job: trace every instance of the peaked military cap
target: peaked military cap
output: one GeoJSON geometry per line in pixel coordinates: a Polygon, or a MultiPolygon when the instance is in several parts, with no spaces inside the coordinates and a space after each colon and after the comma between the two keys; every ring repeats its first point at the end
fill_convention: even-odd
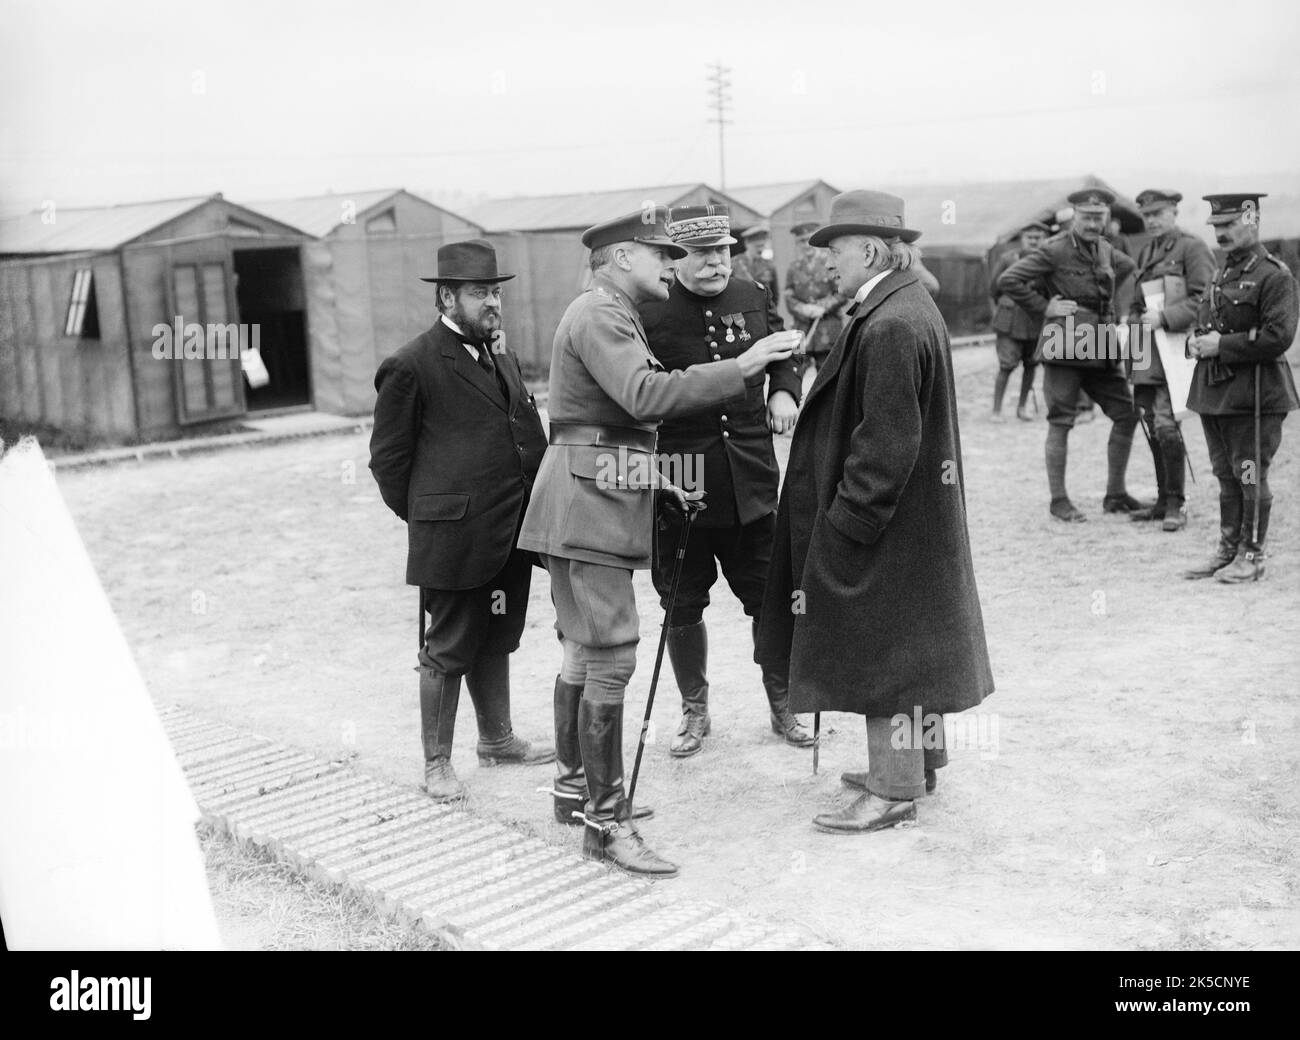
{"type": "Polygon", "coordinates": [[[1244,214],[1253,212],[1259,214],[1259,199],[1267,197],[1267,193],[1251,193],[1222,193],[1203,196],[1203,200],[1210,202],[1211,210],[1207,223],[1214,225],[1231,224],[1244,214]]]}
{"type": "Polygon", "coordinates": [[[1067,199],[1073,206],[1077,213],[1098,213],[1103,212],[1115,203],[1116,197],[1112,192],[1101,188],[1086,188],[1070,194],[1067,199]]]}
{"type": "Polygon", "coordinates": [[[686,256],[686,250],[673,242],[667,230],[668,208],[663,206],[647,207],[642,210],[595,225],[584,232],[581,241],[590,250],[625,242],[635,242],[663,248],[676,260],[686,256]]]}
{"type": "Polygon", "coordinates": [[[820,222],[816,220],[801,221],[791,227],[791,232],[792,236],[797,237],[810,234],[820,226],[820,222]]]}
{"type": "Polygon", "coordinates": [[[677,245],[701,248],[736,244],[737,240],[730,234],[730,219],[728,207],[721,205],[697,205],[676,207],[669,211],[667,226],[668,234],[677,245]]]}
{"type": "Polygon", "coordinates": [[[1175,205],[1181,201],[1183,197],[1180,192],[1160,189],[1146,189],[1139,193],[1135,200],[1139,208],[1143,213],[1160,209],[1168,205],[1175,205]]]}
{"type": "Polygon", "coordinates": [[[1019,234],[1029,231],[1039,231],[1050,234],[1052,229],[1046,222],[1036,220],[1028,223],[1021,227],[1019,234]]]}
{"type": "Polygon", "coordinates": [[[513,279],[515,274],[499,274],[495,250],[491,244],[482,239],[473,239],[444,245],[437,250],[437,274],[431,277],[421,277],[422,281],[430,282],[485,283],[493,284],[513,279]]]}
{"type": "Polygon", "coordinates": [[[740,232],[740,238],[746,240],[758,236],[770,236],[771,232],[770,226],[765,223],[759,223],[740,232]]]}

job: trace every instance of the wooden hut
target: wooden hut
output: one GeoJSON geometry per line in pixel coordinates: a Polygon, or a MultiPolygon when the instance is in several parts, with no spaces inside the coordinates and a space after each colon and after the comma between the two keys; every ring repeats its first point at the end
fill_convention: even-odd
{"type": "Polygon", "coordinates": [[[54,209],[0,221],[0,413],[12,419],[45,424],[81,434],[120,439],[156,439],[177,435],[184,426],[242,415],[247,407],[240,351],[228,342],[232,325],[240,323],[240,297],[279,295],[283,313],[301,312],[300,230],[228,201],[219,195],[98,208],[54,209]],[[170,331],[177,324],[218,331],[216,344],[206,337],[197,357],[184,358],[170,331]]]}
{"type": "MultiPolygon", "coordinates": [[[[808,221],[824,222],[828,217],[831,199],[841,191],[821,180],[800,181],[748,186],[733,189],[731,193],[744,204],[762,215],[763,221],[771,228],[771,242],[781,290],[785,289],[788,269],[795,257],[797,250],[790,230],[795,226],[808,221]]],[[[742,230],[749,225],[738,225],[742,230]]]]}

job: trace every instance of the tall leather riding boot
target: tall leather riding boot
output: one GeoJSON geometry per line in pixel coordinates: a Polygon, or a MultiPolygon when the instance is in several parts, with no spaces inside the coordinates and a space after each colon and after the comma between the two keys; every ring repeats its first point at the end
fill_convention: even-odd
{"type": "Polygon", "coordinates": [[[1051,499],[1050,512],[1055,518],[1067,522],[1082,522],[1087,518],[1071,502],[1066,491],[1065,477],[1068,453],[1068,443],[1069,427],[1055,424],[1049,424],[1045,448],[1045,459],[1051,499]]]}
{"type": "Polygon", "coordinates": [[[476,711],[479,735],[477,750],[480,766],[491,766],[502,764],[544,764],[555,760],[555,748],[543,745],[534,746],[514,734],[510,714],[509,654],[480,655],[466,674],[466,683],[476,711]]]}
{"type": "Polygon", "coordinates": [[[1162,491],[1165,509],[1163,530],[1171,532],[1183,529],[1188,521],[1185,503],[1186,451],[1180,437],[1167,435],[1160,445],[1163,456],[1165,468],[1165,485],[1162,491]]]}
{"type": "Polygon", "coordinates": [[[1166,456],[1162,444],[1155,434],[1148,429],[1150,435],[1148,439],[1157,486],[1157,498],[1154,504],[1149,507],[1130,512],[1130,520],[1138,522],[1164,520],[1166,513],[1167,485],[1167,469],[1166,456]]]}
{"type": "Polygon", "coordinates": [[[1230,564],[1217,571],[1214,576],[1217,581],[1228,584],[1240,584],[1261,580],[1265,573],[1265,556],[1264,547],[1271,510],[1271,498],[1265,499],[1261,498],[1259,502],[1259,523],[1256,531],[1254,521],[1254,498],[1244,498],[1243,503],[1242,536],[1241,541],[1243,549],[1230,564]]]}
{"type": "Polygon", "coordinates": [[[452,676],[422,667],[420,673],[421,732],[425,763],[424,774],[426,792],[436,801],[447,801],[461,797],[467,792],[454,773],[450,761],[461,682],[461,676],[452,676]]]}
{"type": "MultiPolygon", "coordinates": [[[[566,682],[557,675],[555,686],[554,701],[557,777],[552,791],[555,817],[558,823],[575,826],[581,825],[588,795],[588,791],[579,738],[579,708],[583,687],[566,682]]],[[[654,809],[639,801],[633,811],[633,819],[645,819],[654,816],[654,809]]]]}
{"type": "Polygon", "coordinates": [[[557,675],[554,692],[554,715],[557,773],[553,790],[554,812],[557,821],[567,825],[582,822],[572,814],[584,812],[587,795],[587,787],[578,734],[578,715],[583,686],[567,683],[557,675]]]}
{"type": "MultiPolygon", "coordinates": [[[[789,744],[798,747],[810,747],[814,742],[813,738],[789,709],[789,694],[788,671],[775,669],[762,665],[762,680],[769,701],[771,730],[789,744]]],[[[754,620],[751,624],[752,637],[756,645],[758,636],[758,622],[754,620]]]]}
{"type": "Polygon", "coordinates": [[[1010,378],[1011,372],[1007,370],[999,369],[995,381],[992,415],[996,417],[1001,415],[1005,392],[1010,378]]]}
{"type": "Polygon", "coordinates": [[[630,817],[624,786],[622,740],[624,703],[594,702],[584,698],[579,703],[578,735],[588,786],[583,847],[583,858],[608,862],[630,874],[655,878],[677,876],[677,867],[658,856],[646,846],[630,817]]]}
{"type": "Polygon", "coordinates": [[[1113,423],[1108,441],[1107,452],[1108,473],[1106,493],[1103,502],[1103,510],[1108,513],[1122,512],[1127,513],[1151,506],[1150,502],[1145,505],[1126,492],[1126,471],[1131,452],[1136,424],[1134,420],[1113,423]]]}
{"type": "Polygon", "coordinates": [[[675,737],[670,746],[670,753],[675,757],[690,757],[702,750],[703,740],[711,731],[711,721],[708,713],[707,648],[707,632],[702,620],[692,625],[670,627],[666,639],[669,658],[682,698],[682,717],[675,737]]]}
{"type": "Polygon", "coordinates": [[[1220,499],[1220,512],[1221,516],[1220,541],[1213,555],[1203,564],[1189,569],[1183,572],[1183,577],[1189,579],[1200,579],[1213,577],[1217,572],[1233,562],[1237,554],[1242,535],[1242,521],[1244,500],[1237,486],[1234,493],[1221,490],[1220,499]]]}

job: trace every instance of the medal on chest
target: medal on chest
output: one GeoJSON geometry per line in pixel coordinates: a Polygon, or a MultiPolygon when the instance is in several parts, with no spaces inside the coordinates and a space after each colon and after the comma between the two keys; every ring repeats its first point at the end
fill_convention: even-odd
{"type": "Polygon", "coordinates": [[[735,316],[730,314],[725,314],[721,316],[721,320],[726,328],[725,341],[730,344],[735,342],[735,335],[733,329],[733,325],[735,316]]]}
{"type": "Polygon", "coordinates": [[[742,312],[734,315],[734,319],[736,326],[739,330],[739,338],[743,343],[748,341],[753,338],[746,330],[745,318],[742,312]]]}

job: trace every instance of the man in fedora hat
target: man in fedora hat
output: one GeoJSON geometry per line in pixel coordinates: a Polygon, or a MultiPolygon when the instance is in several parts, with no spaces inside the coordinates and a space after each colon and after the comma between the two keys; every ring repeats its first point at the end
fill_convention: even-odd
{"type": "Polygon", "coordinates": [[[1018,237],[1018,248],[1003,253],[994,264],[990,276],[990,287],[995,307],[993,325],[996,337],[996,355],[998,362],[998,373],[995,381],[992,415],[993,421],[1002,421],[1002,403],[1010,377],[1017,367],[1023,366],[1016,416],[1023,421],[1032,421],[1033,417],[1027,409],[1027,402],[1032,391],[1037,364],[1034,355],[1042,322],[1041,317],[1028,312],[998,288],[998,281],[1002,273],[1016,261],[1036,250],[1048,237],[1050,230],[1045,223],[1034,221],[1022,227],[1018,237]]]}
{"type": "Polygon", "coordinates": [[[625,689],[635,668],[639,623],[633,587],[633,571],[650,568],[656,491],[670,508],[684,511],[703,496],[660,480],[655,449],[659,421],[744,396],[748,381],[760,378],[769,365],[789,358],[796,336],[783,332],[756,342],[739,355],[668,373],[651,351],[636,307],[669,297],[673,263],[687,252],[666,233],[667,209],[649,204],[644,210],[591,227],[583,235],[593,273],[591,288],[571,303],[556,330],[550,374],[550,443],[520,535],[520,546],[540,553],[549,573],[564,657],[555,690],[558,774],[553,795],[556,817],[569,822],[576,811],[585,825],[583,855],[640,875],[672,877],[678,869],[646,846],[632,821],[624,784],[622,739],[625,689]]]}
{"type": "MultiPolygon", "coordinates": [[[[793,358],[773,363],[747,381],[743,394],[687,415],[666,419],[659,431],[659,453],[666,458],[700,465],[709,508],[697,518],[682,564],[677,597],[668,624],[667,649],[682,698],[682,718],[669,752],[677,758],[698,754],[712,726],[708,710],[707,633],[703,615],[720,568],[756,631],[770,559],[779,477],[772,436],[794,428],[801,380],[793,358]]],[[[668,234],[687,252],[676,264],[676,278],[666,301],[650,300],[638,307],[651,350],[669,372],[738,356],[752,344],[784,328],[768,288],[733,271],[728,248],[735,243],[726,206],[674,207],[667,223],[668,234]]],[[[811,746],[812,738],[788,709],[788,683],[785,674],[763,669],[772,731],[794,746],[811,746]]],[[[652,577],[666,608],[680,526],[669,521],[656,541],[652,577]]]]}
{"type": "Polygon", "coordinates": [[[1049,424],[1045,455],[1050,494],[1050,515],[1064,522],[1082,522],[1088,518],[1070,501],[1065,484],[1069,434],[1079,410],[1081,388],[1113,422],[1108,445],[1108,480],[1102,507],[1106,513],[1131,512],[1144,507],[1126,491],[1126,471],[1138,418],[1129,386],[1120,366],[1114,299],[1119,288],[1135,271],[1134,261],[1103,238],[1114,196],[1108,189],[1088,188],[1067,196],[1075,212],[1070,230],[1053,237],[1038,250],[1016,262],[999,277],[998,288],[1026,310],[1044,318],[1037,354],[1044,368],[1044,389],[1049,424]]]}
{"type": "Polygon", "coordinates": [[[1188,401],[1189,408],[1200,415],[1213,470],[1220,487],[1221,528],[1218,548],[1206,563],[1184,572],[1188,579],[1215,578],[1223,584],[1258,582],[1264,575],[1265,543],[1273,502],[1268,478],[1270,463],[1280,445],[1284,418],[1300,405],[1292,373],[1284,355],[1295,339],[1300,308],[1295,278],[1281,260],[1269,254],[1260,242],[1260,201],[1265,193],[1207,194],[1215,237],[1225,256],[1202,301],[1196,330],[1188,341],[1188,352],[1197,359],[1188,401]]]}
{"type": "Polygon", "coordinates": [[[832,200],[829,223],[811,236],[812,245],[826,246],[840,293],[852,299],[847,322],[806,400],[795,430],[778,511],[771,572],[764,597],[756,657],[771,668],[789,668],[792,711],[847,711],[866,716],[868,772],[844,774],[845,784],[865,790],[850,806],[815,817],[815,827],[833,833],[869,833],[916,817],[915,801],[934,787],[936,770],[945,764],[942,715],[976,706],[994,690],[969,544],[954,382],[947,329],[937,307],[912,271],[919,232],[906,227],[903,200],[880,191],[850,191],[832,200]]]}
{"type": "Polygon", "coordinates": [[[827,269],[825,252],[810,245],[810,237],[819,224],[815,219],[795,223],[791,230],[798,253],[788,267],[784,300],[795,326],[806,338],[801,352],[804,383],[808,386],[834,344],[841,327],[841,311],[850,302],[836,292],[834,276],[827,269]]]}
{"type": "Polygon", "coordinates": [[[408,526],[407,583],[421,588],[421,627],[426,610],[430,617],[418,663],[426,791],[440,802],[465,794],[450,761],[462,676],[474,704],[479,734],[477,749],[480,764],[540,764],[554,760],[553,748],[531,745],[514,734],[511,723],[509,656],[518,647],[525,620],[534,556],[516,545],[519,526],[546,446],[546,435],[514,354],[503,345],[501,327],[501,284],[515,276],[499,273],[494,248],[483,240],[444,245],[437,251],[437,274],[421,279],[435,284],[439,321],[384,361],[378,368],[370,466],[385,502],[408,526]]]}
{"type": "Polygon", "coordinates": [[[770,227],[764,222],[741,231],[738,236],[743,250],[734,257],[732,265],[734,274],[764,286],[775,300],[781,300],[778,274],[773,258],[770,227]]]}
{"type": "Polygon", "coordinates": [[[1175,409],[1182,410],[1183,402],[1173,403],[1154,335],[1157,328],[1180,333],[1194,326],[1201,299],[1213,276],[1215,261],[1207,245],[1197,236],[1179,228],[1176,223],[1180,192],[1148,188],[1135,197],[1150,236],[1137,255],[1136,288],[1130,314],[1130,375],[1135,401],[1147,433],[1158,490],[1156,503],[1129,515],[1135,521],[1161,521],[1163,531],[1176,532],[1186,526],[1185,491],[1186,453],[1175,409]],[[1148,310],[1143,286],[1154,282],[1164,307],[1148,310]]]}

